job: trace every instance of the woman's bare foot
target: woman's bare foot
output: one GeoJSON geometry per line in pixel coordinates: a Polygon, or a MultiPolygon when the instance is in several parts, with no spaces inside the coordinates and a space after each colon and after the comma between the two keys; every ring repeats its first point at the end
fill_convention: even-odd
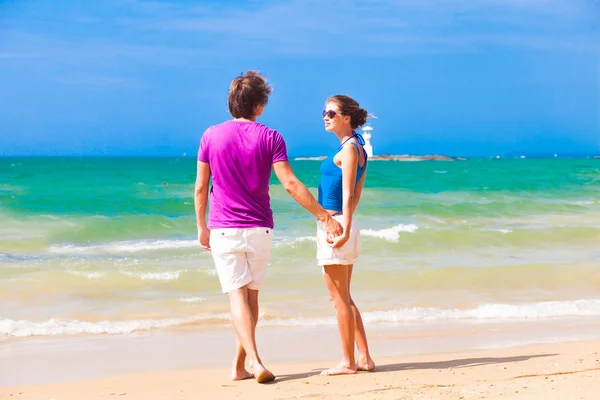
{"type": "Polygon", "coordinates": [[[260,364],[255,364],[252,368],[254,372],[254,376],[255,376],[258,383],[265,383],[270,382],[275,380],[275,376],[268,370],[263,366],[260,364]]]}
{"type": "Polygon", "coordinates": [[[357,368],[356,364],[353,366],[344,363],[340,363],[339,365],[333,368],[322,371],[320,375],[325,376],[332,376],[348,374],[356,374],[357,372],[357,368]]]}
{"type": "Polygon", "coordinates": [[[237,381],[242,380],[249,379],[254,377],[254,375],[250,373],[244,369],[245,370],[239,371],[234,371],[232,374],[232,381],[237,381]]]}
{"type": "Polygon", "coordinates": [[[361,371],[366,371],[370,372],[374,370],[375,368],[375,364],[371,357],[370,356],[366,356],[366,357],[361,356],[360,358],[359,356],[358,366],[358,370],[361,371]]]}

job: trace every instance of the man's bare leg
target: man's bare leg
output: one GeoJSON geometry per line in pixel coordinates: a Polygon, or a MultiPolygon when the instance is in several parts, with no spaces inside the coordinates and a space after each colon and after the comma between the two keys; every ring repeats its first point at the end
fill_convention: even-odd
{"type": "MultiPolygon", "coordinates": [[[[255,376],[245,369],[246,353],[236,334],[236,354],[233,362],[232,375],[232,380],[242,380],[252,378],[255,376]]],[[[254,322],[254,330],[258,321],[259,308],[258,301],[258,290],[247,289],[248,298],[248,302],[254,322]]]]}
{"type": "Polygon", "coordinates": [[[274,375],[263,366],[258,354],[255,338],[255,329],[256,323],[251,311],[248,299],[248,290],[246,285],[245,287],[228,292],[230,303],[230,311],[233,324],[237,334],[237,338],[244,349],[249,359],[256,379],[259,383],[263,383],[271,381],[275,379],[274,375]]]}
{"type": "Polygon", "coordinates": [[[329,265],[324,267],[325,272],[324,277],[331,300],[336,310],[336,314],[339,332],[342,344],[342,360],[337,367],[323,371],[321,375],[331,375],[354,374],[357,372],[357,366],[354,355],[355,331],[355,321],[350,301],[350,296],[348,291],[349,285],[349,273],[347,265],[329,265]]]}
{"type": "MultiPolygon", "coordinates": [[[[350,294],[350,301],[355,321],[355,339],[358,349],[359,355],[357,365],[358,363],[358,370],[363,371],[373,371],[375,368],[375,364],[370,355],[368,345],[366,334],[361,315],[350,294]]],[[[349,267],[348,293],[350,293],[350,287],[353,269],[353,265],[349,267]]]]}

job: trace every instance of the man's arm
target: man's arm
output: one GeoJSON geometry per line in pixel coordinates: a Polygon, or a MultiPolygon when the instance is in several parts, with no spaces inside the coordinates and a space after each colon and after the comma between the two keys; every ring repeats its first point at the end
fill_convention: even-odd
{"type": "Polygon", "coordinates": [[[201,246],[203,249],[210,251],[210,232],[207,226],[206,218],[206,214],[208,202],[209,180],[211,175],[209,164],[204,162],[198,161],[197,164],[197,176],[195,184],[194,205],[195,205],[196,219],[198,231],[198,239],[201,246]]]}
{"type": "Polygon", "coordinates": [[[324,224],[328,233],[338,237],[343,232],[340,224],[334,219],[330,215],[317,201],[305,185],[300,182],[293,172],[288,161],[281,161],[273,164],[273,169],[277,177],[286,191],[290,194],[292,198],[324,224]]]}

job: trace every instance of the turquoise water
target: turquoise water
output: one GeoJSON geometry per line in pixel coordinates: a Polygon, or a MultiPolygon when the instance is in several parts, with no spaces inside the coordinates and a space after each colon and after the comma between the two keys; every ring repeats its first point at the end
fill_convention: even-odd
{"type": "MultiPolygon", "coordinates": [[[[371,161],[357,218],[364,248],[353,278],[353,291],[368,323],[417,323],[425,321],[487,321],[600,316],[600,159],[476,159],[458,162],[413,162],[371,161]]],[[[192,194],[195,175],[195,159],[3,158],[0,165],[0,337],[118,333],[192,324],[202,330],[228,324],[227,303],[220,290],[210,256],[197,246],[192,194]]],[[[328,325],[334,323],[320,272],[315,265],[314,218],[297,205],[273,177],[271,192],[277,234],[267,286],[261,295],[262,324],[275,326],[328,325]]],[[[291,163],[298,177],[316,194],[320,161],[295,161],[291,163]]]]}

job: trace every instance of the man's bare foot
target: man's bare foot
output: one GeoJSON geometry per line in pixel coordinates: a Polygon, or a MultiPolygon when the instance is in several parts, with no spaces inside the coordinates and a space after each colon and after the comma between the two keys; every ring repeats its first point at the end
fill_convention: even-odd
{"type": "Polygon", "coordinates": [[[322,371],[320,375],[325,376],[332,376],[348,374],[356,374],[357,372],[357,365],[351,366],[347,364],[341,363],[336,367],[322,371]]]}
{"type": "Polygon", "coordinates": [[[275,380],[275,376],[268,370],[263,366],[260,364],[255,364],[252,368],[254,372],[254,376],[255,376],[258,383],[265,383],[270,382],[275,380]]]}
{"type": "Polygon", "coordinates": [[[372,372],[375,368],[375,364],[373,360],[372,360],[370,356],[366,357],[359,357],[358,368],[359,371],[367,371],[372,372]]]}
{"type": "Polygon", "coordinates": [[[232,381],[237,381],[242,380],[249,379],[254,377],[255,376],[244,369],[243,371],[234,371],[232,374],[232,381]]]}

